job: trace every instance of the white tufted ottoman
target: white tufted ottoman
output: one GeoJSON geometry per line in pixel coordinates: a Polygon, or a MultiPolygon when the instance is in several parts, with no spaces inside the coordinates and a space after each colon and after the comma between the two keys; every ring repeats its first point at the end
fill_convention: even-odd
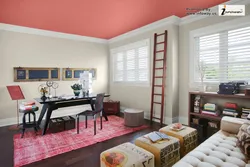
{"type": "Polygon", "coordinates": [[[101,161],[101,167],[154,167],[154,155],[151,153],[141,148],[134,145],[135,144],[129,143],[128,142],[123,144],[122,144],[105,151],[101,153],[100,157],[101,161]]]}
{"type": "Polygon", "coordinates": [[[125,123],[124,121],[125,126],[134,127],[143,125],[144,121],[144,112],[143,110],[135,109],[125,109],[124,112],[124,119],[125,123]]]}
{"type": "Polygon", "coordinates": [[[233,118],[223,117],[221,124],[221,130],[212,136],[192,151],[185,156],[172,167],[250,167],[246,163],[247,159],[240,149],[237,145],[237,140],[236,135],[239,128],[244,121],[239,120],[241,119],[233,118]]]}

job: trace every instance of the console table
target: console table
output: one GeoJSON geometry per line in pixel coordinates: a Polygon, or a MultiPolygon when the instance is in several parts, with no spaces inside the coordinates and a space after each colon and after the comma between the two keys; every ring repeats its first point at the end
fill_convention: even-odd
{"type": "MultiPolygon", "coordinates": [[[[42,127],[43,130],[42,135],[45,135],[46,133],[50,118],[53,111],[58,109],[59,108],[74,106],[88,104],[92,105],[91,106],[92,110],[94,110],[94,103],[96,96],[97,95],[88,95],[90,96],[78,97],[70,99],[53,98],[49,99],[43,100],[40,98],[35,98],[35,100],[41,104],[43,104],[43,106],[37,122],[37,126],[40,127],[41,122],[45,114],[46,113],[47,113],[46,115],[44,127],[42,127]]],[[[108,119],[106,114],[103,110],[103,116],[104,116],[106,121],[108,121],[108,119]]],[[[109,97],[111,95],[105,94],[105,97],[109,97]]]]}

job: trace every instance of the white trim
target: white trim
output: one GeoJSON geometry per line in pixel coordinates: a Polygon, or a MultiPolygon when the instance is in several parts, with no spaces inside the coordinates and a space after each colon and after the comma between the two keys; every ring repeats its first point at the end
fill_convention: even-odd
{"type": "Polygon", "coordinates": [[[109,44],[119,41],[129,38],[133,37],[146,32],[149,31],[162,27],[169,25],[179,25],[180,19],[179,17],[173,15],[173,16],[168,17],[154,22],[144,26],[128,32],[121,35],[115,37],[108,40],[109,42],[109,44]]]}
{"type": "MultiPolygon", "coordinates": [[[[201,15],[189,15],[184,17],[183,17],[179,20],[181,20],[179,25],[182,25],[191,23],[196,21],[201,20],[208,17],[212,17],[213,16],[201,15]]],[[[233,0],[229,1],[221,4],[230,5],[236,4],[239,5],[245,5],[250,4],[250,1],[248,0],[233,0]]],[[[208,9],[212,10],[209,12],[216,12],[217,14],[218,10],[218,5],[215,6],[208,9]]]]}
{"type": "Polygon", "coordinates": [[[71,34],[58,32],[45,30],[33,28],[26,27],[13,25],[8,24],[0,23],[0,30],[10,31],[22,33],[37,35],[45,36],[50,37],[60,38],[73,40],[89,42],[98,43],[107,44],[108,42],[108,40],[106,39],[90,37],[78,35],[71,34]]]}
{"type": "MultiPolygon", "coordinates": [[[[190,63],[189,70],[189,85],[198,84],[194,82],[194,72],[195,68],[194,63],[195,50],[194,52],[195,46],[195,39],[193,38],[198,37],[208,35],[215,33],[221,32],[222,31],[226,31],[243,27],[250,26],[250,15],[247,16],[238,18],[236,18],[232,20],[226,21],[222,23],[214,24],[210,26],[205,27],[191,31],[190,30],[189,39],[189,65],[190,63]]],[[[216,83],[212,84],[209,82],[210,85],[216,85],[216,83]]]]}
{"type": "MultiPolygon", "coordinates": [[[[76,114],[81,112],[85,110],[91,109],[90,105],[81,105],[83,106],[69,107],[66,109],[59,109],[59,111],[53,111],[51,118],[67,116],[72,115],[76,115],[76,114]]],[[[13,118],[0,119],[0,127],[11,125],[13,125],[17,123],[17,117],[11,117],[13,118]]],[[[22,121],[22,114],[20,114],[19,119],[20,124],[22,121]]],[[[36,118],[38,119],[40,113],[38,111],[36,114],[36,118]]],[[[44,118],[42,119],[45,119],[45,115],[44,118]]]]}

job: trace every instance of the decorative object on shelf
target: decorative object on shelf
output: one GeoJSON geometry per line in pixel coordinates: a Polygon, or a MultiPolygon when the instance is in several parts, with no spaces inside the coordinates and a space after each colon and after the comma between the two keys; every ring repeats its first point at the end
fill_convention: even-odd
{"type": "Polygon", "coordinates": [[[61,79],[66,80],[78,80],[80,78],[80,74],[86,72],[88,72],[92,74],[92,79],[96,79],[97,75],[97,69],[95,68],[65,68],[61,69],[63,70],[63,78],[61,79]]]}
{"type": "Polygon", "coordinates": [[[194,105],[194,111],[195,113],[199,113],[200,112],[200,108],[202,104],[201,103],[201,97],[202,96],[199,95],[195,96],[194,105]]]}
{"type": "Polygon", "coordinates": [[[90,93],[92,93],[92,84],[93,80],[92,73],[89,72],[89,71],[85,71],[82,73],[80,73],[79,82],[82,86],[82,95],[85,96],[89,96],[90,93]]]}
{"type": "Polygon", "coordinates": [[[38,81],[59,80],[60,80],[60,68],[42,68],[24,67],[14,67],[14,81],[17,82],[25,82],[38,81]]]}
{"type": "Polygon", "coordinates": [[[205,74],[207,69],[207,67],[204,61],[200,60],[198,60],[198,72],[200,75],[201,85],[199,85],[199,91],[202,92],[206,92],[206,85],[204,83],[205,74]]]}
{"type": "Polygon", "coordinates": [[[73,89],[75,96],[79,96],[82,89],[82,85],[78,83],[76,83],[70,87],[73,89]]]}
{"type": "Polygon", "coordinates": [[[46,84],[48,88],[48,98],[52,98],[51,89],[51,88],[53,85],[53,81],[47,81],[46,84]]]}
{"type": "Polygon", "coordinates": [[[46,95],[48,92],[48,86],[47,88],[46,84],[41,84],[38,88],[38,89],[42,96],[41,97],[42,100],[46,100],[47,99],[46,95]]]}
{"type": "Polygon", "coordinates": [[[56,90],[59,86],[60,85],[56,82],[53,82],[52,87],[54,89],[55,95],[52,97],[57,98],[58,96],[56,94],[56,90]]]}

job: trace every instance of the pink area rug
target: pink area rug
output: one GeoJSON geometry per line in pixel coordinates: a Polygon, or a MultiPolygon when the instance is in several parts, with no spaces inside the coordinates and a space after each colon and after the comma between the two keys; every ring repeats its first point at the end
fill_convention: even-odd
{"type": "Polygon", "coordinates": [[[21,134],[14,135],[14,166],[17,167],[21,166],[57,155],[91,145],[100,142],[119,136],[134,132],[140,130],[147,128],[148,126],[145,125],[140,127],[133,128],[125,127],[124,124],[124,119],[116,116],[109,116],[109,121],[103,121],[103,128],[104,129],[100,130],[100,123],[98,118],[97,125],[97,133],[95,136],[94,133],[93,120],[88,120],[88,127],[86,130],[84,121],[80,123],[80,133],[76,135],[76,129],[66,131],[52,134],[52,133],[44,135],[45,136],[38,135],[36,136],[34,132],[29,132],[25,133],[24,138],[21,139],[21,134]]]}

